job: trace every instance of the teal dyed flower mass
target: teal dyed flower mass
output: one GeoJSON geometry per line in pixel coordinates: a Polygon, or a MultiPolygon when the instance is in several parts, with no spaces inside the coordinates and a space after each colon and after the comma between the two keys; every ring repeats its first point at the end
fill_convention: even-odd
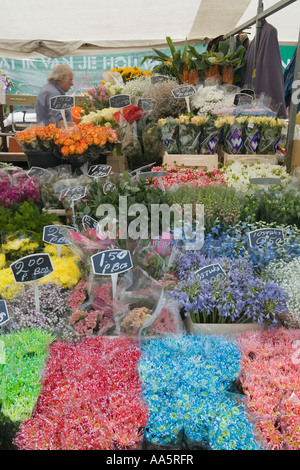
{"type": "Polygon", "coordinates": [[[181,338],[171,337],[160,339],[151,339],[141,345],[141,356],[138,366],[139,373],[142,383],[143,395],[149,409],[149,417],[144,433],[147,440],[154,445],[180,446],[185,440],[185,445],[189,448],[259,449],[253,431],[252,425],[248,418],[247,410],[239,395],[235,391],[234,384],[240,372],[241,351],[237,345],[221,336],[200,335],[192,336],[187,335],[181,338]]]}

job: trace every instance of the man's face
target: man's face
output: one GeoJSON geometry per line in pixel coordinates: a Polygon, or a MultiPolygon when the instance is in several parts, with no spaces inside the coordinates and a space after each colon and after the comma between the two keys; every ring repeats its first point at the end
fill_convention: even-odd
{"type": "Polygon", "coordinates": [[[59,85],[64,92],[66,92],[72,87],[74,83],[73,82],[73,72],[70,70],[66,76],[60,81],[59,85]]]}

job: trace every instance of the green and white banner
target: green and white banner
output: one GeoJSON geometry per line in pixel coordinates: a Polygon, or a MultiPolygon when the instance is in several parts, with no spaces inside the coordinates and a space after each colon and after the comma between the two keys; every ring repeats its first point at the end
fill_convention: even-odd
{"type": "MultiPolygon", "coordinates": [[[[114,68],[132,67],[136,66],[146,70],[153,70],[155,63],[147,59],[143,65],[140,65],[144,57],[153,54],[152,50],[149,51],[103,55],[74,56],[70,57],[63,57],[52,59],[46,57],[33,59],[16,59],[0,58],[0,71],[10,77],[14,85],[10,92],[14,94],[26,94],[33,95],[37,94],[46,82],[50,71],[58,64],[63,63],[69,65],[74,72],[74,85],[72,89],[72,93],[79,94],[85,92],[91,87],[100,85],[104,72],[114,68]]],[[[281,47],[283,71],[293,56],[295,47],[286,47],[281,47]]],[[[200,46],[196,47],[199,52],[205,51],[205,46],[200,46]]],[[[169,49],[162,49],[166,54],[170,54],[169,49]]]]}

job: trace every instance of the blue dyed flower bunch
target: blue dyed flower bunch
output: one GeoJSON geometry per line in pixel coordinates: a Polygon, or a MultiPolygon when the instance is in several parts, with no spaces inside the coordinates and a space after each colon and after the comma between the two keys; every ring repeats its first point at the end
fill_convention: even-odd
{"type": "Polygon", "coordinates": [[[237,345],[223,337],[206,335],[186,336],[180,338],[176,337],[171,337],[160,339],[151,339],[141,345],[141,356],[138,366],[139,374],[142,382],[143,396],[147,403],[149,414],[148,421],[144,431],[145,438],[154,445],[167,445],[179,448],[184,444],[190,448],[233,449],[259,449],[247,409],[240,395],[235,393],[234,382],[238,378],[240,371],[241,352],[237,345]]]}
{"type": "Polygon", "coordinates": [[[207,258],[200,252],[188,252],[178,261],[178,276],[180,280],[171,292],[172,297],[178,301],[186,316],[190,316],[194,323],[233,323],[256,322],[262,324],[277,324],[281,314],[286,311],[287,296],[283,289],[271,280],[264,281],[256,275],[250,263],[244,258],[231,259],[227,258],[207,258]],[[211,264],[219,264],[224,271],[224,275],[210,280],[202,280],[197,270],[211,264]]]}
{"type": "Polygon", "coordinates": [[[255,271],[259,273],[269,265],[269,263],[281,260],[288,262],[300,256],[300,229],[295,226],[279,226],[275,224],[268,224],[262,221],[254,223],[241,222],[225,231],[221,231],[221,226],[216,226],[205,236],[205,240],[201,252],[208,257],[227,257],[232,258],[243,257],[251,263],[255,271]],[[284,241],[274,245],[269,241],[266,240],[264,244],[257,246],[251,248],[249,244],[248,232],[265,228],[282,228],[284,235],[284,241]]]}

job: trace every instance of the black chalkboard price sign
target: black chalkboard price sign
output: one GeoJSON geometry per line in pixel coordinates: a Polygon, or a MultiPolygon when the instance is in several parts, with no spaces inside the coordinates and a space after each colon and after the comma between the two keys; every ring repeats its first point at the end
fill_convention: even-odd
{"type": "Polygon", "coordinates": [[[155,109],[156,105],[156,100],[155,100],[151,98],[142,98],[144,99],[139,99],[137,103],[138,107],[139,107],[145,111],[151,111],[155,109]]]}
{"type": "MultiPolygon", "coordinates": [[[[62,233],[59,226],[55,225],[47,225],[49,226],[44,226],[43,231],[43,241],[50,244],[57,245],[70,245],[70,243],[65,237],[62,233]]],[[[77,230],[70,226],[65,225],[61,227],[63,227],[74,231],[78,231],[77,230]]]]}
{"type": "Polygon", "coordinates": [[[113,183],[109,181],[108,182],[107,181],[103,187],[103,192],[105,195],[109,192],[112,192],[116,190],[116,185],[113,183]]]}
{"type": "Polygon", "coordinates": [[[131,104],[131,100],[130,95],[122,94],[118,94],[120,95],[116,95],[109,98],[109,101],[110,107],[115,108],[123,108],[128,106],[131,104]]]}
{"type": "Polygon", "coordinates": [[[248,235],[249,243],[250,247],[256,247],[254,246],[264,245],[266,242],[275,245],[279,243],[284,242],[284,234],[283,229],[269,228],[265,229],[258,229],[254,231],[249,232],[248,235]]]}
{"type": "Polygon", "coordinates": [[[69,188],[63,193],[62,197],[67,197],[65,198],[72,200],[70,201],[75,201],[83,198],[86,194],[86,187],[78,186],[77,187],[69,188]]]}
{"type": "Polygon", "coordinates": [[[205,280],[206,281],[214,281],[221,278],[226,274],[220,265],[220,264],[217,263],[215,264],[208,265],[200,269],[193,274],[195,274],[199,277],[201,281],[205,280]]]}
{"type": "Polygon", "coordinates": [[[14,278],[17,283],[22,283],[36,281],[44,277],[53,272],[53,268],[50,256],[46,253],[41,253],[37,254],[34,254],[23,257],[11,264],[10,267],[14,278]]]}
{"type": "Polygon", "coordinates": [[[1,326],[9,320],[9,316],[6,303],[4,300],[0,300],[0,326],[1,326]]]}
{"type": "Polygon", "coordinates": [[[181,98],[186,98],[195,94],[196,92],[195,88],[192,86],[181,86],[171,90],[171,92],[174,98],[180,99],[181,98]]]}
{"type": "Polygon", "coordinates": [[[108,165],[102,164],[98,164],[100,165],[94,165],[89,168],[88,172],[88,176],[92,177],[93,178],[97,178],[104,177],[108,176],[111,171],[112,167],[108,165]]]}
{"type": "Polygon", "coordinates": [[[130,253],[128,250],[116,249],[114,250],[107,250],[96,254],[91,257],[92,265],[94,274],[103,275],[108,275],[119,274],[129,270],[133,267],[130,253]]]}
{"type": "Polygon", "coordinates": [[[88,215],[84,215],[84,216],[82,219],[82,225],[85,231],[86,230],[92,229],[96,231],[99,230],[99,224],[97,220],[88,215]]]}
{"type": "Polygon", "coordinates": [[[59,96],[52,97],[50,100],[50,107],[51,109],[60,110],[70,109],[75,106],[74,105],[74,98],[73,96],[65,95],[57,95],[59,96]]]}
{"type": "Polygon", "coordinates": [[[48,170],[43,168],[37,167],[32,167],[27,171],[27,175],[30,177],[33,177],[43,181],[49,181],[52,177],[53,176],[51,172],[48,170]]]}
{"type": "Polygon", "coordinates": [[[164,82],[162,81],[167,81],[170,79],[167,76],[163,75],[152,75],[150,81],[151,79],[151,84],[153,85],[157,83],[164,82]]]}

